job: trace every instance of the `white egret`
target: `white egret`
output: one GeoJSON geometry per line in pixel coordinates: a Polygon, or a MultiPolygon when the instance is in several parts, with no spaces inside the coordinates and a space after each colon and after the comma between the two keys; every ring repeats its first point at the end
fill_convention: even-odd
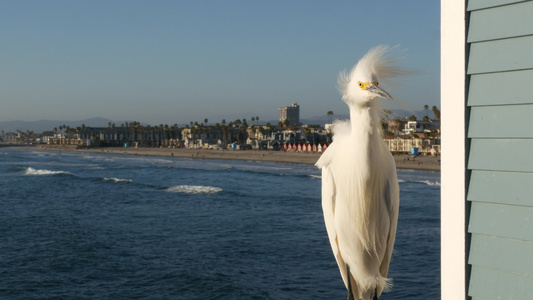
{"type": "Polygon", "coordinates": [[[394,159],[384,143],[381,124],[383,110],[377,98],[392,99],[391,95],[383,89],[380,81],[404,74],[404,70],[394,64],[397,60],[386,59],[391,48],[384,46],[378,46],[367,53],[354,67],[349,74],[341,73],[339,77],[339,86],[350,112],[350,120],[336,123],[333,127],[333,141],[315,165],[322,169],[322,204],[326,228],[332,249],[348,292],[348,299],[376,299],[391,287],[391,283],[387,276],[396,235],[399,206],[399,188],[394,159]]]}

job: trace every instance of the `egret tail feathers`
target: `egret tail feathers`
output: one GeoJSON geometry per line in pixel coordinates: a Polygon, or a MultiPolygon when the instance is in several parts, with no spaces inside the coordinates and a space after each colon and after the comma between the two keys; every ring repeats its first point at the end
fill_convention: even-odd
{"type": "Polygon", "coordinates": [[[392,286],[392,282],[391,279],[380,276],[376,277],[373,281],[373,284],[371,279],[370,281],[370,285],[367,284],[363,285],[363,282],[357,282],[350,273],[349,284],[351,286],[346,286],[349,291],[351,287],[351,289],[355,300],[371,300],[376,299],[384,292],[388,292],[392,286]]]}

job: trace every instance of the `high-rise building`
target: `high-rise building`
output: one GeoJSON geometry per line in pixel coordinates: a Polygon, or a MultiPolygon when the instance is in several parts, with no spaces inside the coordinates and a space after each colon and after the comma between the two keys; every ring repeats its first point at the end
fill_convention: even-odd
{"type": "Polygon", "coordinates": [[[279,121],[284,123],[286,119],[287,121],[288,119],[289,125],[296,125],[300,124],[300,120],[299,105],[295,103],[289,106],[279,108],[279,121]]]}

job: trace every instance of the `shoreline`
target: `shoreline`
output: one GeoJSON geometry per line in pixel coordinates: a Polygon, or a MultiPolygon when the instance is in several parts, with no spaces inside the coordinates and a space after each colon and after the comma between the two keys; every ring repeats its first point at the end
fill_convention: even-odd
{"type": "MultiPolygon", "coordinates": [[[[72,146],[44,145],[36,145],[35,149],[50,151],[59,151],[78,152],[119,154],[166,157],[175,157],[197,159],[214,159],[237,160],[257,161],[291,163],[306,164],[314,164],[322,154],[318,153],[306,153],[259,150],[214,150],[192,149],[160,148],[131,148],[109,147],[82,149],[77,149],[72,146]]],[[[408,169],[434,171],[440,171],[440,157],[413,156],[411,155],[402,154],[393,156],[395,160],[397,169],[408,169]]],[[[19,147],[22,149],[28,149],[25,147],[19,147]]]]}

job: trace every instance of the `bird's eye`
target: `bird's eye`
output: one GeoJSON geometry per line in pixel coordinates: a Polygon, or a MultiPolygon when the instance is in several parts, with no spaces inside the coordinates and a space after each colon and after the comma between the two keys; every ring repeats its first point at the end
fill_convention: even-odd
{"type": "Polygon", "coordinates": [[[363,84],[360,80],[358,83],[359,87],[363,87],[363,84]]]}
{"type": "Polygon", "coordinates": [[[375,85],[378,86],[379,84],[378,80],[377,82],[376,80],[375,85]]]}

